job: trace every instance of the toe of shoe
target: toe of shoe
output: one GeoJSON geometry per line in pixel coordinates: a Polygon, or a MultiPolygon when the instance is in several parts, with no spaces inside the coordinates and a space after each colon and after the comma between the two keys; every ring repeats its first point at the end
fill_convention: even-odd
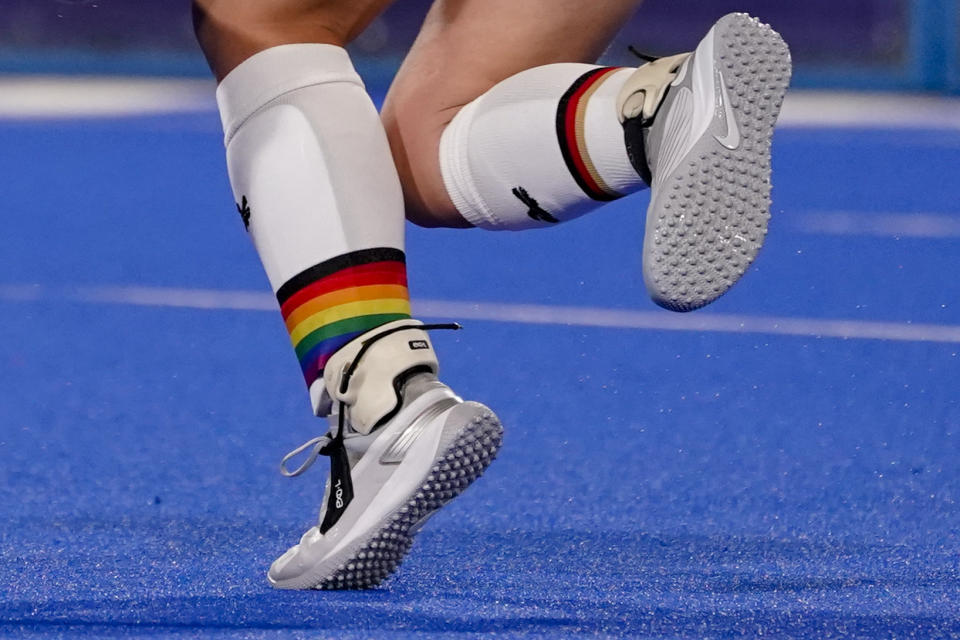
{"type": "Polygon", "coordinates": [[[269,569],[267,577],[269,582],[275,586],[280,586],[285,583],[294,578],[299,574],[299,570],[295,561],[299,550],[299,545],[295,545],[289,549],[272,563],[269,569]]]}

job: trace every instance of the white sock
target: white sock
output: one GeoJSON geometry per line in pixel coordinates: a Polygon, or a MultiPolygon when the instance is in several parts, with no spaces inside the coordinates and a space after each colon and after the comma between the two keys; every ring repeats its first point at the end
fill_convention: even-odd
{"type": "Polygon", "coordinates": [[[236,202],[279,302],[318,415],[324,412],[323,369],[328,358],[348,341],[373,327],[410,316],[404,259],[404,214],[401,188],[380,118],[345,50],[332,45],[298,44],[274,47],[254,55],[231,72],[218,87],[217,97],[224,128],[229,174],[236,202]]]}
{"type": "Polygon", "coordinates": [[[635,69],[598,67],[594,65],[567,63],[532,68],[506,79],[463,108],[444,131],[440,145],[440,162],[446,188],[459,212],[475,226],[491,229],[522,229],[548,226],[583,215],[603,203],[642,189],[646,186],[629,160],[617,111],[618,92],[635,69]]]}

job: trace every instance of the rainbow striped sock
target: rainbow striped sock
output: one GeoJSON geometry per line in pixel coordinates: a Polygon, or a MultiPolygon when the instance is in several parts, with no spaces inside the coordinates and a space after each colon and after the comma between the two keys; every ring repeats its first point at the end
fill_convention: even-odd
{"type": "Polygon", "coordinates": [[[277,298],[308,387],[322,377],[325,365],[330,356],[352,339],[382,324],[410,317],[410,310],[404,252],[391,248],[377,248],[357,251],[339,256],[309,268],[287,281],[277,292],[277,298]]]}

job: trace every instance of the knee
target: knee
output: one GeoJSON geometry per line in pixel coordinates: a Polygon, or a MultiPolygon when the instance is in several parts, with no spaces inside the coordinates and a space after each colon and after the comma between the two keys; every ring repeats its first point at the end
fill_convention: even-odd
{"type": "Polygon", "coordinates": [[[356,34],[359,17],[351,14],[351,3],[337,3],[320,0],[192,0],[192,11],[194,30],[201,48],[219,80],[246,58],[264,49],[284,44],[310,42],[345,46],[356,34]]]}
{"type": "Polygon", "coordinates": [[[329,44],[345,45],[354,38],[365,23],[363,12],[353,9],[351,3],[343,3],[320,0],[192,0],[192,12],[195,33],[202,43],[211,37],[230,38],[249,38],[269,36],[280,39],[287,35],[295,38],[302,34],[311,34],[311,40],[318,38],[329,44]]]}
{"type": "Polygon", "coordinates": [[[422,227],[452,227],[463,228],[472,226],[460,215],[448,194],[443,181],[439,152],[440,141],[444,128],[455,113],[445,109],[430,109],[433,103],[425,96],[413,95],[405,96],[390,96],[382,109],[381,115],[400,180],[404,196],[406,216],[410,222],[422,227]]]}

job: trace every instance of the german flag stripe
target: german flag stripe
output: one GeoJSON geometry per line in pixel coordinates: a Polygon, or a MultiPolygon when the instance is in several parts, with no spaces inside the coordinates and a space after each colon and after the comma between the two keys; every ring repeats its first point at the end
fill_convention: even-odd
{"type": "Polygon", "coordinates": [[[611,201],[619,198],[623,195],[615,191],[603,181],[589,155],[585,138],[585,125],[587,106],[590,98],[606,78],[622,67],[602,67],[589,71],[578,78],[562,97],[558,106],[556,121],[557,134],[561,152],[567,167],[574,179],[588,197],[598,201],[611,201]]]}
{"type": "Polygon", "coordinates": [[[341,255],[309,268],[295,276],[285,283],[277,292],[278,301],[282,305],[294,294],[303,289],[308,285],[316,282],[328,276],[344,272],[349,268],[364,266],[380,262],[405,264],[405,256],[403,251],[393,248],[372,248],[353,252],[341,255]]]}

